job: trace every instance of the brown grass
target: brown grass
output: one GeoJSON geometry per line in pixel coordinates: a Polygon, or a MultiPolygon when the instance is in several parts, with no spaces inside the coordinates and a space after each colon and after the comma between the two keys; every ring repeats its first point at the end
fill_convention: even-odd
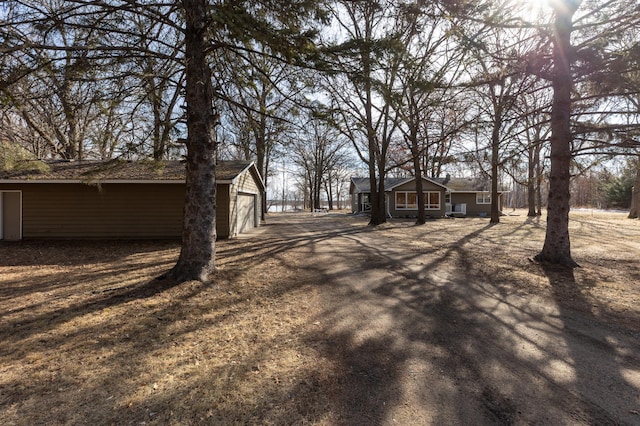
{"type": "MultiPolygon", "coordinates": [[[[216,285],[204,285],[197,282],[171,283],[153,280],[173,265],[180,249],[177,242],[40,242],[0,243],[0,424],[335,424],[340,422],[332,403],[342,374],[334,363],[323,355],[328,344],[320,333],[322,283],[307,265],[310,259],[285,238],[266,241],[257,237],[219,242],[216,285]]],[[[486,219],[442,220],[417,228],[409,221],[392,222],[375,231],[380,241],[401,241],[408,249],[427,252],[465,246],[466,273],[486,277],[505,291],[561,299],[570,307],[619,326],[638,329],[640,314],[640,222],[628,220],[622,215],[588,212],[572,213],[571,227],[574,257],[581,265],[565,286],[551,288],[550,281],[562,282],[565,272],[546,269],[531,260],[544,240],[544,219],[528,219],[520,211],[518,216],[505,217],[501,226],[489,226],[486,219]]],[[[365,228],[367,219],[346,216],[319,218],[336,221],[336,228],[365,228]]]]}

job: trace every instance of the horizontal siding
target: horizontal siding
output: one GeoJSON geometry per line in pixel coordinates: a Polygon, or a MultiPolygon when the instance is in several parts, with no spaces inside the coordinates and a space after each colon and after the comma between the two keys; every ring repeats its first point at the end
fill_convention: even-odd
{"type": "Polygon", "coordinates": [[[451,193],[451,200],[452,204],[459,204],[466,203],[466,216],[479,216],[482,214],[486,215],[490,215],[491,209],[491,204],[476,204],[476,193],[451,193]]]}
{"type": "MultiPolygon", "coordinates": [[[[262,194],[254,176],[250,171],[248,171],[238,176],[234,184],[230,185],[229,191],[230,199],[228,204],[229,206],[229,227],[230,237],[233,237],[237,235],[241,225],[238,222],[238,198],[239,194],[250,194],[255,196],[255,212],[261,212],[262,200],[262,194]]],[[[256,224],[255,217],[252,223],[256,224]]],[[[258,224],[259,222],[259,215],[258,217],[258,224]]]]}
{"type": "MultiPolygon", "coordinates": [[[[430,181],[423,179],[422,182],[423,187],[423,191],[445,191],[442,187],[430,181]]],[[[394,188],[394,191],[415,191],[416,186],[415,179],[405,183],[399,186],[394,188]]]]}
{"type": "Polygon", "coordinates": [[[23,238],[172,238],[181,236],[184,198],[184,184],[105,184],[100,187],[77,184],[30,184],[23,187],[23,238]]]}
{"type": "MultiPolygon", "coordinates": [[[[103,184],[99,187],[76,183],[55,184],[51,183],[29,183],[27,184],[0,184],[0,190],[21,190],[23,194],[23,238],[179,238],[182,234],[185,187],[183,183],[169,184],[137,184],[133,183],[119,184],[103,184]]],[[[217,189],[216,229],[218,238],[228,238],[230,234],[230,209],[235,207],[235,196],[230,198],[230,189],[228,184],[218,184],[217,189]]],[[[257,192],[255,181],[251,187],[251,179],[246,182],[246,187],[257,192]]]]}
{"type": "Polygon", "coordinates": [[[259,190],[255,180],[251,173],[244,173],[238,177],[236,184],[238,191],[248,193],[255,194],[259,194],[259,190]]]}
{"type": "Polygon", "coordinates": [[[230,197],[228,205],[229,207],[229,213],[228,217],[229,223],[229,233],[228,237],[235,237],[237,234],[237,185],[231,184],[229,187],[229,197],[230,197]]]}
{"type": "Polygon", "coordinates": [[[217,184],[216,201],[216,230],[218,238],[228,238],[230,226],[229,221],[229,184],[217,184]]]}

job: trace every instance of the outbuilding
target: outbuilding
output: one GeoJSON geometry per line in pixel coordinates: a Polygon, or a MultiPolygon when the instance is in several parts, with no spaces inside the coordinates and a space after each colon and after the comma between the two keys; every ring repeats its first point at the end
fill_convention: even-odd
{"type": "MultiPolygon", "coordinates": [[[[0,172],[0,240],[12,240],[46,238],[64,239],[91,238],[179,238],[182,233],[185,192],[185,163],[178,161],[131,161],[113,160],[108,162],[94,161],[57,161],[37,164],[24,170],[0,172]]],[[[255,165],[250,162],[230,161],[219,162],[216,168],[216,229],[218,238],[230,238],[260,225],[262,195],[266,188],[255,165]]]]}

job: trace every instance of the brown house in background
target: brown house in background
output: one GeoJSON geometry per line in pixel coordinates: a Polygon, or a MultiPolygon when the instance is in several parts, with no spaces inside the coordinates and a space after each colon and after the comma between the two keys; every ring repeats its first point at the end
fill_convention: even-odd
{"type": "MultiPolygon", "coordinates": [[[[444,178],[422,178],[426,216],[434,218],[445,217],[465,217],[469,216],[488,217],[491,212],[491,203],[490,182],[485,180],[470,178],[452,178],[448,176],[444,178]]],[[[384,180],[385,194],[385,203],[388,217],[417,217],[417,199],[415,178],[388,178],[384,180]]],[[[352,177],[350,187],[350,193],[353,213],[365,213],[370,212],[370,185],[369,178],[352,177]]],[[[504,191],[499,191],[498,205],[500,211],[502,211],[504,191]]]]}
{"type": "MultiPolygon", "coordinates": [[[[19,240],[25,238],[180,238],[182,231],[183,208],[185,199],[185,164],[178,161],[152,162],[114,161],[107,162],[74,161],[59,161],[41,164],[31,170],[0,172],[0,240],[19,240]]],[[[265,188],[261,177],[253,162],[219,162],[216,170],[217,192],[217,210],[216,227],[218,238],[233,237],[259,225],[262,199],[265,188]]]]}

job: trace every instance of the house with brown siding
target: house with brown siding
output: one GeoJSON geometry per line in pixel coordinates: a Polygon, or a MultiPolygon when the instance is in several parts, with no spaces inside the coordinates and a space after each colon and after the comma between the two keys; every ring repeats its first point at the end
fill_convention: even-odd
{"type": "MultiPolygon", "coordinates": [[[[108,162],[93,162],[55,161],[26,170],[0,172],[0,240],[17,240],[29,238],[180,238],[182,231],[183,208],[185,199],[185,164],[179,161],[139,162],[113,160],[108,162]]],[[[259,225],[264,184],[253,162],[219,162],[216,171],[217,192],[216,229],[218,238],[233,237],[259,225]]]]}
{"type": "MultiPolygon", "coordinates": [[[[468,216],[490,216],[491,202],[491,195],[489,182],[480,179],[470,178],[429,178],[423,177],[422,182],[426,216],[435,218],[449,216],[463,217],[468,216]]],[[[384,180],[386,209],[388,217],[417,217],[417,198],[415,178],[410,178],[389,178],[384,180]]],[[[365,213],[370,211],[370,178],[352,177],[350,185],[352,213],[365,213]]],[[[499,191],[499,209],[502,210],[502,201],[504,191],[499,191]]]]}

